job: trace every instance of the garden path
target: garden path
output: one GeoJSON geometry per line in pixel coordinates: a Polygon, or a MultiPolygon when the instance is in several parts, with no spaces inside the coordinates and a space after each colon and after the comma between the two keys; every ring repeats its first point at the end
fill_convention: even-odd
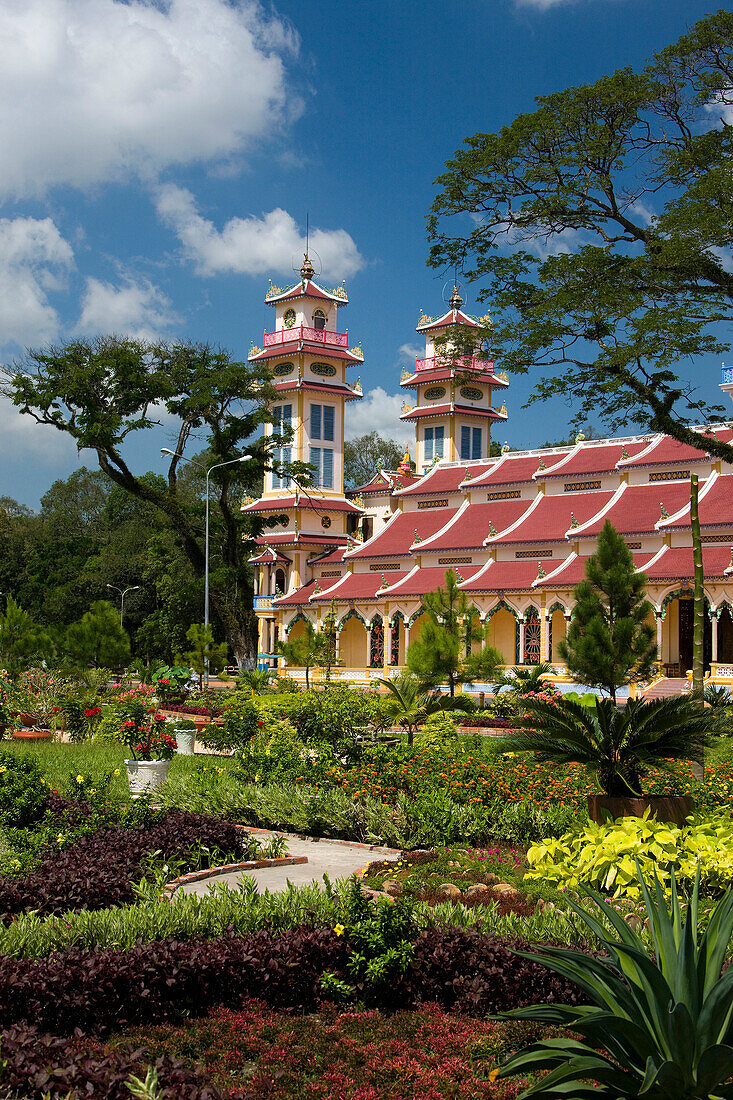
{"type": "MultiPolygon", "coordinates": [[[[244,873],[254,878],[260,891],[281,892],[286,891],[288,881],[300,885],[316,882],[321,883],[324,873],[328,875],[331,882],[348,877],[373,861],[394,858],[400,853],[396,849],[335,840],[299,837],[292,834],[278,833],[287,839],[289,856],[307,856],[308,860],[306,864],[262,868],[245,872],[237,871],[198,881],[184,884],[180,887],[185,893],[206,894],[210,885],[223,883],[236,889],[244,873]]],[[[252,830],[256,835],[265,837],[273,835],[269,830],[252,830]]]]}

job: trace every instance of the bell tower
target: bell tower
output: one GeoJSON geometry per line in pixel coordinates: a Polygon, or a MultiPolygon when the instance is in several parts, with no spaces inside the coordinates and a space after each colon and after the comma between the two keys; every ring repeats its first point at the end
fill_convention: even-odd
{"type": "Polygon", "coordinates": [[[447,312],[438,318],[421,314],[416,331],[425,337],[425,355],[416,359],[414,372],[404,370],[400,383],[402,387],[415,390],[415,405],[405,400],[400,419],[416,423],[416,471],[423,472],[440,459],[452,462],[479,460],[489,456],[492,423],[508,419],[505,406],[493,407],[493,390],[508,386],[506,376],[495,372],[494,363],[483,356],[479,336],[481,324],[462,310],[463,300],[455,284],[447,312]]]}
{"type": "Polygon", "coordinates": [[[271,372],[276,396],[270,406],[272,422],[265,427],[266,438],[291,430],[291,441],[270,450],[272,469],[266,471],[261,499],[243,501],[242,512],[262,514],[266,526],[256,541],[261,549],[251,561],[257,565],[255,608],[259,619],[261,664],[272,658],[276,633],[274,600],[308,583],[308,559],[347,544],[347,522],[350,515],[361,515],[362,510],[344,497],[344,403],[362,398],[360,381],[352,385],[345,376],[348,369],[363,362],[361,347],[348,348],[348,332],[339,330],[338,311],[349,303],[343,284],[330,290],[315,282],[315,270],[306,251],[298,282],[285,290],[271,283],[264,300],[275,312],[273,331],[263,333],[263,347],[252,346],[249,362],[265,362],[271,372]],[[296,484],[283,467],[296,460],[313,466],[311,486],[296,484]]]}

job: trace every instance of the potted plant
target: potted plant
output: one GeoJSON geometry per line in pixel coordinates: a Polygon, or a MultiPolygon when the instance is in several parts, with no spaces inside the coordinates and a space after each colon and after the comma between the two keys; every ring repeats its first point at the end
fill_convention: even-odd
{"type": "Polygon", "coordinates": [[[40,668],[33,668],[22,672],[8,696],[7,701],[14,723],[27,729],[14,732],[13,736],[50,737],[60,711],[58,700],[60,690],[62,686],[51,674],[40,668]]]}
{"type": "Polygon", "coordinates": [[[177,749],[176,741],[166,730],[166,718],[141,700],[132,702],[128,708],[126,719],[120,724],[133,758],[125,761],[127,776],[132,798],[136,799],[151,793],[164,782],[167,776],[171,760],[177,749]]]}
{"type": "Polygon", "coordinates": [[[189,689],[188,685],[191,678],[190,670],[186,667],[176,665],[172,666],[161,666],[152,674],[151,683],[154,688],[156,697],[161,707],[165,707],[169,703],[175,704],[182,703],[188,695],[189,689]]]}
{"type": "Polygon", "coordinates": [[[199,727],[195,721],[190,719],[182,718],[172,723],[172,732],[177,744],[177,752],[181,755],[192,755],[194,751],[196,735],[199,727]]]}
{"type": "Polygon", "coordinates": [[[704,709],[687,697],[672,697],[652,701],[632,700],[619,709],[611,699],[598,699],[594,706],[587,706],[562,698],[555,701],[530,696],[523,699],[524,713],[519,730],[503,739],[502,744],[507,751],[533,751],[543,761],[583,764],[597,776],[602,793],[588,796],[589,816],[595,822],[627,816],[641,816],[646,809],[659,819],[683,826],[692,810],[692,800],[684,795],[656,796],[642,793],[642,779],[644,767],[670,768],[675,761],[689,760],[702,765],[705,747],[720,725],[710,709],[704,709]]]}

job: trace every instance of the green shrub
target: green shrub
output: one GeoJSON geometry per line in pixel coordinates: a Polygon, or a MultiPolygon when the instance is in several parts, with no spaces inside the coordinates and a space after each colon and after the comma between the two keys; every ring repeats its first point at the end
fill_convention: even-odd
{"type": "Polygon", "coordinates": [[[581,882],[615,897],[639,897],[637,863],[642,874],[649,877],[656,873],[662,883],[668,883],[673,870],[679,880],[693,882],[699,866],[703,888],[715,894],[733,884],[733,822],[727,813],[695,821],[682,829],[650,817],[626,817],[609,824],[589,824],[583,828],[570,831],[557,839],[548,838],[530,847],[527,858],[531,868],[526,877],[530,880],[542,880],[557,888],[575,887],[581,882]]]}
{"type": "Polygon", "coordinates": [[[492,806],[491,832],[494,839],[515,844],[528,844],[552,837],[559,837],[582,822],[578,820],[587,817],[584,807],[578,807],[553,803],[542,806],[535,803],[518,801],[511,803],[492,806]]]}
{"type": "Polygon", "coordinates": [[[332,745],[339,755],[351,759],[361,756],[361,732],[364,727],[375,721],[379,724],[382,718],[383,702],[376,693],[360,691],[340,685],[317,692],[312,691],[294,696],[290,717],[303,741],[325,741],[332,745]]]}
{"type": "Polygon", "coordinates": [[[38,758],[34,755],[18,756],[8,751],[2,751],[0,755],[0,825],[13,828],[25,828],[40,820],[43,815],[47,794],[38,758]]]}
{"type": "Polygon", "coordinates": [[[247,747],[257,732],[261,722],[260,716],[250,690],[236,692],[224,702],[222,708],[223,726],[210,725],[203,730],[199,739],[207,746],[218,751],[241,751],[247,747]]]}
{"type": "Polygon", "coordinates": [[[421,734],[418,745],[418,751],[423,751],[431,749],[440,749],[455,744],[458,738],[457,728],[455,720],[446,712],[438,712],[429,716],[422,727],[421,734]]]}
{"type": "Polygon", "coordinates": [[[308,748],[299,737],[293,724],[286,718],[277,718],[271,717],[264,724],[259,726],[257,735],[242,753],[242,768],[245,776],[259,782],[292,781],[307,769],[308,748]]]}
{"type": "Polygon", "coordinates": [[[100,743],[126,745],[127,741],[126,733],[121,728],[123,718],[120,706],[113,704],[107,704],[102,707],[103,714],[94,731],[92,738],[95,743],[100,743]]]}

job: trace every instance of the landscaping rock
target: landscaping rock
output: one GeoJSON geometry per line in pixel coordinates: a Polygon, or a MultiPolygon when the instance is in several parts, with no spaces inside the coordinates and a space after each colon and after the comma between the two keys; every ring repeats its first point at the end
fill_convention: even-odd
{"type": "Polygon", "coordinates": [[[401,895],[403,891],[403,887],[399,881],[392,879],[386,879],[382,885],[382,891],[392,897],[397,897],[401,895]]]}
{"type": "Polygon", "coordinates": [[[447,897],[456,900],[461,898],[461,890],[455,885],[451,883],[442,883],[436,888],[447,897]]]}
{"type": "Polygon", "coordinates": [[[484,884],[476,884],[467,888],[465,892],[467,897],[471,898],[474,897],[479,897],[483,895],[490,895],[491,892],[488,886],[484,884]]]}

